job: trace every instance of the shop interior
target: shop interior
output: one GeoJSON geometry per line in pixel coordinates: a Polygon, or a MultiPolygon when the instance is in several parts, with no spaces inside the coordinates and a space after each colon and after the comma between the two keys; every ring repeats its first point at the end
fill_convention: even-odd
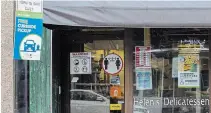
{"type": "MultiPolygon", "coordinates": [[[[118,74],[114,75],[110,75],[102,69],[102,64],[104,57],[110,54],[118,54],[123,60],[125,63],[125,45],[128,43],[124,41],[124,29],[116,28],[66,28],[62,29],[57,29],[53,30],[52,45],[52,64],[53,70],[52,74],[53,92],[53,107],[57,107],[57,113],[124,113],[124,99],[126,90],[125,89],[125,85],[133,85],[133,98],[147,98],[154,99],[168,97],[170,98],[175,97],[186,97],[205,98],[209,98],[209,82],[208,55],[209,51],[208,38],[208,29],[199,29],[195,28],[187,29],[176,28],[168,29],[150,29],[148,38],[151,49],[151,64],[152,88],[145,90],[137,90],[135,64],[135,46],[145,46],[146,34],[144,29],[133,29],[133,41],[132,48],[134,48],[133,53],[133,61],[131,61],[134,70],[133,77],[133,84],[125,84],[125,71],[124,66],[118,74]],[[178,78],[172,78],[173,63],[172,59],[178,56],[178,43],[187,40],[196,41],[201,43],[199,54],[200,62],[200,87],[196,88],[178,88],[178,78]],[[70,74],[70,52],[91,52],[92,60],[91,58],[92,74],[70,74]],[[121,104],[121,109],[111,109],[111,104],[121,104]],[[112,93],[112,88],[117,88],[120,94],[115,97],[112,93]]],[[[206,106],[187,106],[186,108],[171,106],[164,107],[163,105],[159,107],[149,106],[138,106],[139,110],[133,112],[136,113],[159,113],[207,113],[210,107],[206,106]]]]}

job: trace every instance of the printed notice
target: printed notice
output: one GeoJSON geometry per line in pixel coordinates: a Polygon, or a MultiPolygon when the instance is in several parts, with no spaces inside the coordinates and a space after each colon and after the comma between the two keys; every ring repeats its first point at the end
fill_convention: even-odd
{"type": "Polygon", "coordinates": [[[173,57],[172,62],[172,78],[177,78],[178,76],[178,57],[173,57]]]}
{"type": "Polygon", "coordinates": [[[92,73],[91,66],[91,52],[76,52],[74,53],[70,53],[70,74],[90,74],[92,73]]]}
{"type": "Polygon", "coordinates": [[[136,73],[136,90],[141,90],[152,89],[152,76],[151,69],[140,69],[142,70],[137,70],[136,73]]]}
{"type": "Polygon", "coordinates": [[[151,68],[151,47],[150,46],[144,47],[146,46],[136,46],[135,49],[135,67],[136,69],[145,68],[151,68]]]}
{"type": "Polygon", "coordinates": [[[121,57],[119,55],[115,54],[108,54],[108,55],[104,57],[106,58],[104,58],[102,63],[103,69],[107,74],[116,75],[122,70],[123,66],[123,61],[121,57]]]}
{"type": "Polygon", "coordinates": [[[200,82],[199,67],[199,55],[197,54],[179,54],[178,59],[178,87],[181,88],[198,88],[200,86],[200,82]]]}

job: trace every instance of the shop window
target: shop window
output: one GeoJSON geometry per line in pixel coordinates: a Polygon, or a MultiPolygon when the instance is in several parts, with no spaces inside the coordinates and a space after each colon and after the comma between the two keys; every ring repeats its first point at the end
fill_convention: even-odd
{"type": "Polygon", "coordinates": [[[208,61],[209,57],[208,54],[209,50],[208,41],[208,35],[202,35],[204,34],[208,34],[208,29],[177,29],[139,29],[135,30],[135,35],[133,39],[134,49],[134,75],[134,90],[133,88],[134,93],[133,97],[134,97],[133,113],[143,113],[139,110],[145,110],[150,113],[209,113],[209,76],[208,61]]]}

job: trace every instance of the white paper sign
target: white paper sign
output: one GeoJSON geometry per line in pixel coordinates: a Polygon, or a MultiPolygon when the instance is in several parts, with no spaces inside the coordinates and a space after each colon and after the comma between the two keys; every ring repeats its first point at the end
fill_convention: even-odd
{"type": "Polygon", "coordinates": [[[122,70],[123,66],[123,61],[121,57],[119,55],[115,54],[110,54],[106,56],[103,60],[103,70],[107,73],[113,75],[117,74],[122,70]]]}
{"type": "Polygon", "coordinates": [[[74,53],[70,53],[70,74],[90,74],[92,73],[91,66],[91,52],[76,52],[74,53]]]}
{"type": "Polygon", "coordinates": [[[17,6],[16,6],[18,11],[23,11],[38,12],[44,12],[42,11],[43,9],[43,0],[17,0],[17,6]]]}
{"type": "Polygon", "coordinates": [[[172,62],[172,78],[177,78],[178,76],[178,57],[173,57],[172,62]]]}

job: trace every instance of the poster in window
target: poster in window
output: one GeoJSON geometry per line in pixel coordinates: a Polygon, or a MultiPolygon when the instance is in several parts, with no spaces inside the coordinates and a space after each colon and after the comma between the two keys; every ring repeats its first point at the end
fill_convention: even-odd
{"type": "Polygon", "coordinates": [[[111,86],[110,91],[110,97],[115,98],[121,98],[121,90],[120,86],[111,86]]]}
{"type": "Polygon", "coordinates": [[[140,70],[136,70],[136,90],[145,90],[152,89],[152,76],[151,69],[142,69],[140,70]]]}
{"type": "Polygon", "coordinates": [[[198,88],[200,86],[200,82],[199,67],[200,66],[199,63],[199,54],[179,54],[178,59],[178,87],[181,88],[198,88]]]}
{"type": "Polygon", "coordinates": [[[135,49],[135,67],[136,69],[145,68],[151,68],[151,47],[149,46],[144,47],[146,46],[136,46],[135,49]]]}

